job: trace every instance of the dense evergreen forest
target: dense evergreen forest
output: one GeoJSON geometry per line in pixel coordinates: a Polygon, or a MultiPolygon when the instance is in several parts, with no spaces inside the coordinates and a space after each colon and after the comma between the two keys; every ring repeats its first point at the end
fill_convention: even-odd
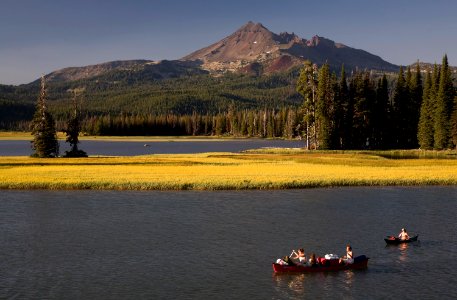
{"type": "MultiPolygon", "coordinates": [[[[236,74],[214,77],[207,74],[191,74],[161,79],[152,76],[130,77],[128,71],[108,73],[92,79],[67,82],[49,82],[48,87],[49,110],[57,121],[57,129],[63,131],[72,111],[72,91],[79,90],[83,132],[92,135],[217,135],[263,137],[305,138],[310,149],[372,149],[405,148],[442,149],[457,146],[457,102],[451,73],[445,56],[441,65],[426,71],[418,66],[399,70],[398,74],[381,74],[370,71],[352,70],[331,70],[327,64],[319,68],[307,61],[301,69],[294,69],[289,72],[260,77],[236,74]]],[[[0,129],[13,130],[29,130],[40,83],[18,86],[0,86],[0,129]]]]}
{"type": "Polygon", "coordinates": [[[457,100],[447,56],[444,56],[440,69],[436,64],[433,71],[425,72],[425,87],[419,63],[413,71],[409,66],[406,71],[401,67],[394,81],[390,85],[385,75],[376,79],[367,72],[355,72],[348,79],[343,67],[339,78],[330,72],[328,64],[318,69],[308,61],[302,69],[297,84],[297,89],[304,98],[303,108],[304,134],[310,149],[410,149],[420,147],[424,149],[443,149],[457,147],[457,100]]]}
{"type": "MultiPolygon", "coordinates": [[[[220,114],[225,114],[234,109],[238,111],[260,109],[278,109],[286,107],[297,107],[302,100],[299,94],[295,91],[294,85],[298,72],[298,68],[289,72],[259,77],[244,75],[229,74],[222,77],[213,77],[207,74],[187,75],[174,78],[158,79],[139,78],[136,82],[126,75],[122,76],[115,72],[87,80],[68,82],[48,82],[48,101],[50,110],[59,124],[63,124],[70,113],[72,90],[84,88],[82,96],[82,113],[90,125],[94,119],[103,119],[108,117],[112,120],[130,118],[157,118],[163,116],[172,116],[179,117],[193,114],[214,116],[220,114]]],[[[16,87],[6,86],[0,86],[0,129],[19,130],[27,130],[27,123],[31,120],[39,90],[39,81],[31,84],[16,87]]],[[[133,135],[135,130],[129,130],[133,135]]]]}

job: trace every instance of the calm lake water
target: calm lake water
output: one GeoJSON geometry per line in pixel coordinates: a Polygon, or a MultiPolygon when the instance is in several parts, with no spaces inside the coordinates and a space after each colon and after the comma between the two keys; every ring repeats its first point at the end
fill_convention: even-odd
{"type": "Polygon", "coordinates": [[[178,192],[90,191],[0,191],[0,299],[306,299],[326,298],[337,299],[457,299],[457,187],[387,187],[383,188],[347,188],[271,191],[178,192]],[[355,255],[365,254],[370,257],[368,270],[294,275],[274,275],[270,263],[289,252],[302,246],[306,252],[344,254],[346,242],[352,244],[355,255]],[[398,232],[404,225],[410,233],[420,233],[420,242],[404,246],[386,246],[383,237],[398,232]]]}
{"type": "MultiPolygon", "coordinates": [[[[101,155],[122,156],[155,154],[174,154],[189,153],[212,152],[237,152],[250,149],[255,149],[265,147],[272,147],[293,148],[304,147],[304,142],[296,140],[277,140],[255,139],[230,139],[222,141],[189,141],[179,142],[167,141],[161,142],[145,140],[141,142],[107,141],[82,141],[78,147],[90,155],[101,155]]],[[[30,145],[30,141],[18,140],[0,140],[0,156],[27,156],[33,154],[30,145]]],[[[62,141],[60,143],[60,150],[61,154],[70,149],[69,144],[62,141]]]]}

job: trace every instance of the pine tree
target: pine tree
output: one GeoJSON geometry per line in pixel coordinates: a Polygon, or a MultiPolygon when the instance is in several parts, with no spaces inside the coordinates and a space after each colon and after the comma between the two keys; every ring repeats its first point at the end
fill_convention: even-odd
{"type": "Polygon", "coordinates": [[[376,88],[374,83],[371,78],[370,72],[366,71],[364,78],[364,98],[366,99],[365,108],[365,112],[364,116],[365,120],[365,127],[366,137],[365,148],[373,149],[375,146],[375,142],[373,122],[374,116],[376,113],[375,107],[376,93],[376,88]]]}
{"type": "Polygon", "coordinates": [[[330,82],[331,101],[330,130],[330,149],[341,149],[341,131],[340,131],[342,120],[342,115],[343,115],[340,101],[338,96],[339,94],[339,80],[338,80],[335,72],[331,73],[330,82]]]}
{"type": "Polygon", "coordinates": [[[418,126],[418,141],[421,149],[429,150],[433,148],[434,144],[434,123],[433,119],[434,113],[434,108],[432,96],[432,76],[428,73],[427,73],[424,86],[422,103],[420,111],[420,116],[418,126]]]}
{"type": "Polygon", "coordinates": [[[335,97],[335,110],[334,114],[335,122],[335,131],[334,144],[337,149],[346,149],[348,141],[348,139],[346,127],[347,127],[346,122],[348,113],[349,105],[349,96],[346,75],[344,65],[342,65],[340,79],[336,88],[335,97]]]}
{"type": "Polygon", "coordinates": [[[405,148],[407,144],[408,135],[407,137],[408,109],[409,106],[408,101],[408,96],[406,82],[404,75],[403,67],[400,68],[397,81],[394,92],[393,101],[393,112],[394,129],[393,146],[397,148],[405,148]]]}
{"type": "Polygon", "coordinates": [[[317,144],[316,135],[317,134],[316,129],[315,119],[316,105],[316,94],[318,81],[317,78],[317,66],[312,64],[310,61],[305,61],[303,67],[301,68],[299,78],[297,82],[296,89],[303,97],[304,99],[302,107],[303,113],[304,132],[306,140],[306,148],[308,151],[311,147],[316,148],[317,144]]]}
{"type": "Polygon", "coordinates": [[[316,114],[315,119],[318,132],[318,142],[317,147],[320,149],[332,149],[332,139],[334,115],[334,98],[333,87],[328,64],[324,64],[319,71],[318,80],[317,94],[316,109],[316,114]]]}
{"type": "Polygon", "coordinates": [[[451,134],[451,140],[454,148],[457,150],[457,97],[454,97],[454,101],[453,110],[451,118],[451,131],[450,136],[451,134]]]}
{"type": "Polygon", "coordinates": [[[440,80],[440,69],[436,63],[434,65],[432,76],[432,83],[430,92],[431,94],[431,98],[433,99],[434,105],[434,109],[436,109],[436,103],[437,99],[438,91],[440,80]]]}
{"type": "Polygon", "coordinates": [[[274,113],[273,111],[271,112],[267,112],[266,115],[267,116],[266,121],[266,137],[270,138],[274,137],[275,128],[274,123],[274,113]]]}
{"type": "MultiPolygon", "coordinates": [[[[345,111],[344,120],[344,134],[343,149],[353,149],[354,147],[354,123],[355,116],[354,105],[354,92],[355,86],[354,77],[358,72],[352,76],[349,80],[349,87],[346,83],[347,99],[347,103],[345,111]]],[[[339,89],[342,89],[341,84],[339,89]]]]}
{"type": "Polygon", "coordinates": [[[419,62],[417,62],[416,65],[416,70],[414,78],[414,83],[412,92],[414,96],[415,104],[417,108],[420,108],[422,101],[423,88],[421,71],[419,62]]]}
{"type": "Polygon", "coordinates": [[[244,111],[240,116],[240,121],[241,119],[240,126],[240,133],[242,136],[246,136],[247,134],[247,111],[244,111]]]}
{"type": "Polygon", "coordinates": [[[376,98],[375,102],[374,107],[375,114],[373,114],[373,148],[379,148],[377,149],[387,148],[388,146],[389,119],[388,113],[389,105],[388,84],[387,79],[385,74],[383,74],[382,78],[378,80],[376,91],[376,98]]]}
{"type": "MultiPolygon", "coordinates": [[[[435,62],[433,69],[432,75],[431,78],[432,82],[431,83],[429,95],[431,108],[431,112],[432,128],[431,130],[434,134],[435,118],[437,107],[437,101],[438,93],[440,78],[440,69],[436,63],[435,62]]],[[[433,135],[432,141],[433,139],[433,148],[434,146],[434,137],[433,135]]]]}
{"type": "Polygon", "coordinates": [[[283,134],[285,138],[290,139],[293,137],[294,133],[295,117],[295,111],[289,108],[287,111],[287,117],[286,122],[284,128],[284,134],[283,134]]]}
{"type": "Polygon", "coordinates": [[[253,112],[251,110],[248,114],[248,119],[247,132],[247,136],[250,137],[255,135],[255,116],[253,112]]]}
{"type": "Polygon", "coordinates": [[[65,151],[64,157],[87,157],[87,153],[82,150],[78,149],[79,138],[79,134],[81,130],[80,114],[80,110],[78,108],[77,96],[78,90],[73,90],[74,95],[73,100],[73,115],[69,120],[67,124],[67,129],[65,130],[66,136],[66,140],[70,145],[70,151],[65,151]]]}
{"type": "Polygon", "coordinates": [[[349,91],[353,107],[352,133],[351,138],[351,148],[356,149],[372,148],[373,132],[373,104],[375,96],[375,91],[371,81],[369,72],[356,72],[352,78],[349,91]]]}
{"type": "Polygon", "coordinates": [[[436,149],[444,149],[450,146],[451,142],[450,132],[451,128],[450,120],[453,108],[454,92],[454,88],[452,82],[451,72],[448,65],[447,54],[443,58],[440,73],[440,78],[437,97],[435,114],[434,133],[434,145],[436,149]]]}
{"type": "Polygon", "coordinates": [[[422,93],[423,89],[422,84],[422,77],[420,71],[420,67],[419,63],[416,63],[416,70],[413,76],[408,74],[412,74],[408,66],[408,70],[407,77],[408,97],[407,120],[406,124],[407,128],[407,141],[406,148],[416,148],[418,144],[417,138],[417,134],[421,103],[422,101],[422,93]]]}
{"type": "Polygon", "coordinates": [[[224,133],[225,125],[225,118],[224,116],[219,114],[215,118],[215,127],[214,125],[215,131],[215,135],[220,136],[224,133]]]}
{"type": "Polygon", "coordinates": [[[41,78],[41,90],[37,102],[35,114],[31,124],[32,134],[34,138],[32,142],[32,148],[35,152],[32,156],[43,158],[56,157],[59,155],[59,144],[57,138],[57,134],[55,126],[55,122],[51,114],[48,112],[46,102],[47,93],[46,92],[45,79],[44,74],[41,78]]]}

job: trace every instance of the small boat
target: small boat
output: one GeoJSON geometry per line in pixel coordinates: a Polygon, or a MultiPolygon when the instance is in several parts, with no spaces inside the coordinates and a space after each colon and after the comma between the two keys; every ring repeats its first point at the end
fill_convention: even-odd
{"type": "Polygon", "coordinates": [[[388,236],[388,237],[384,239],[386,243],[392,245],[396,245],[405,243],[409,243],[414,242],[418,240],[418,235],[415,236],[410,238],[406,240],[402,240],[396,237],[392,236],[388,236]]]}
{"type": "Polygon", "coordinates": [[[329,272],[345,270],[360,269],[366,269],[368,262],[369,258],[364,255],[362,255],[354,258],[354,263],[350,264],[344,263],[340,264],[337,259],[333,260],[329,260],[323,263],[319,263],[313,266],[291,265],[283,265],[276,263],[272,264],[274,272],[277,273],[282,273],[286,272],[295,273],[320,272],[329,272]]]}

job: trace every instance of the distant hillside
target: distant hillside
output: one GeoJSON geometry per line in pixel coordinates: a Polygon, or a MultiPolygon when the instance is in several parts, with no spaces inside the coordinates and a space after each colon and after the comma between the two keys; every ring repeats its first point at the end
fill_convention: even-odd
{"type": "Polygon", "coordinates": [[[51,73],[46,76],[48,81],[71,81],[98,76],[111,71],[116,70],[134,70],[137,68],[141,68],[144,64],[154,63],[153,61],[141,60],[131,60],[127,61],[115,61],[99,64],[81,67],[70,67],[55,71],[51,73]]]}
{"type": "MultiPolygon", "coordinates": [[[[422,73],[430,72],[433,71],[434,65],[435,64],[423,62],[419,62],[420,68],[422,73]]],[[[453,77],[456,77],[457,73],[457,67],[455,66],[449,66],[452,73],[453,73],[453,77]]],[[[415,70],[417,62],[414,63],[408,66],[410,66],[412,70],[415,70]]],[[[438,64],[436,65],[439,67],[442,65],[438,64]]]]}
{"type": "MultiPolygon", "coordinates": [[[[57,82],[68,82],[92,79],[97,80],[104,80],[134,82],[143,81],[156,80],[179,77],[183,75],[189,75],[204,74],[208,72],[202,69],[198,63],[189,61],[170,61],[166,60],[160,61],[138,60],[130,60],[126,61],[116,61],[99,64],[80,67],[70,67],[55,71],[45,76],[48,83],[57,82]]],[[[38,84],[40,80],[36,80],[32,84],[38,84]]]]}

